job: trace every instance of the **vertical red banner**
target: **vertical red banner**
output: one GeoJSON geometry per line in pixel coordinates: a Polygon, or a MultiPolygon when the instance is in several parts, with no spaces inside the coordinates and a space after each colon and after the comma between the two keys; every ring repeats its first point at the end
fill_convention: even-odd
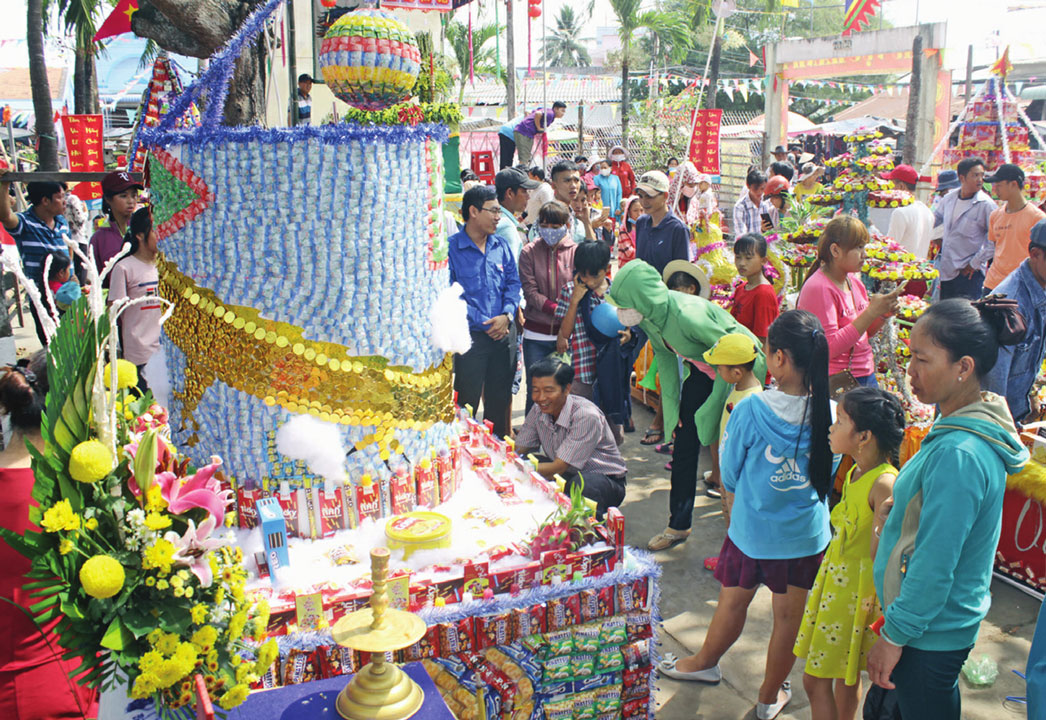
{"type": "MultiPolygon", "coordinates": [[[[74,172],[104,172],[103,133],[103,122],[102,115],[89,114],[91,115],[66,115],[61,117],[69,160],[69,171],[74,172]]],[[[101,197],[101,183],[78,183],[71,191],[83,200],[101,197]]]]}
{"type": "Polygon", "coordinates": [[[711,110],[695,110],[692,121],[693,131],[690,143],[688,156],[700,172],[711,175],[720,175],[720,130],[722,115],[722,109],[711,110]]]}

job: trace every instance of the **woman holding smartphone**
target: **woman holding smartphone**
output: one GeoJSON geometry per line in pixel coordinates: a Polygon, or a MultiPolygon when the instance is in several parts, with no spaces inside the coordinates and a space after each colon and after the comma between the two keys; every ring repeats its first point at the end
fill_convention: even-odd
{"type": "Polygon", "coordinates": [[[864,248],[870,238],[867,227],[853,216],[840,216],[829,222],[819,240],[817,261],[800,290],[797,307],[815,314],[823,326],[829,345],[829,377],[848,371],[858,386],[876,386],[873,355],[869,339],[880,330],[886,318],[896,310],[898,296],[904,291],[904,282],[890,293],[869,296],[860,278],[860,273],[865,259],[864,248]]]}

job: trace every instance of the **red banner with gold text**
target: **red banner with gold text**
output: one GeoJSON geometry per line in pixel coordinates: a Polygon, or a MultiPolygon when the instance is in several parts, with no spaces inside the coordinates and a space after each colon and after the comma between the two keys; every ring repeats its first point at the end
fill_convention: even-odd
{"type": "Polygon", "coordinates": [[[719,109],[710,110],[695,110],[692,122],[693,129],[688,156],[700,172],[711,175],[720,175],[720,128],[723,110],[719,109]]]}
{"type": "MultiPolygon", "coordinates": [[[[69,160],[69,171],[74,172],[97,172],[104,171],[103,141],[103,122],[102,115],[89,114],[91,115],[64,115],[61,119],[69,160]]],[[[86,183],[80,182],[71,191],[84,201],[101,197],[101,183],[86,183]]]]}

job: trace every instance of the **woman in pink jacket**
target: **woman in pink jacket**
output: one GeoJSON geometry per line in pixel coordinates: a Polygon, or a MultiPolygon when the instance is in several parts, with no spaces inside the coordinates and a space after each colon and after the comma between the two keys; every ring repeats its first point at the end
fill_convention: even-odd
{"type": "Polygon", "coordinates": [[[876,386],[874,360],[869,338],[879,331],[886,317],[895,311],[898,297],[903,290],[903,283],[891,293],[869,296],[859,275],[865,259],[864,247],[870,239],[867,227],[853,216],[839,216],[828,223],[818,243],[818,259],[800,291],[797,308],[815,313],[822,325],[829,344],[829,376],[849,370],[859,385],[876,386]]]}

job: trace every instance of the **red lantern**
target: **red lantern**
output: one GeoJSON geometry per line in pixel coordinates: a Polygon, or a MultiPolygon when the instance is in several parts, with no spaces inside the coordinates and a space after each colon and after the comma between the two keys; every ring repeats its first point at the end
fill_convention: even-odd
{"type": "Polygon", "coordinates": [[[320,0],[322,6],[328,8],[332,8],[336,6],[338,0],[320,0]]]}
{"type": "Polygon", "coordinates": [[[529,0],[529,5],[534,6],[538,6],[541,4],[541,0],[529,0]]]}
{"type": "Polygon", "coordinates": [[[536,5],[530,5],[528,9],[528,14],[531,19],[535,19],[541,16],[541,10],[540,6],[536,5]]]}

